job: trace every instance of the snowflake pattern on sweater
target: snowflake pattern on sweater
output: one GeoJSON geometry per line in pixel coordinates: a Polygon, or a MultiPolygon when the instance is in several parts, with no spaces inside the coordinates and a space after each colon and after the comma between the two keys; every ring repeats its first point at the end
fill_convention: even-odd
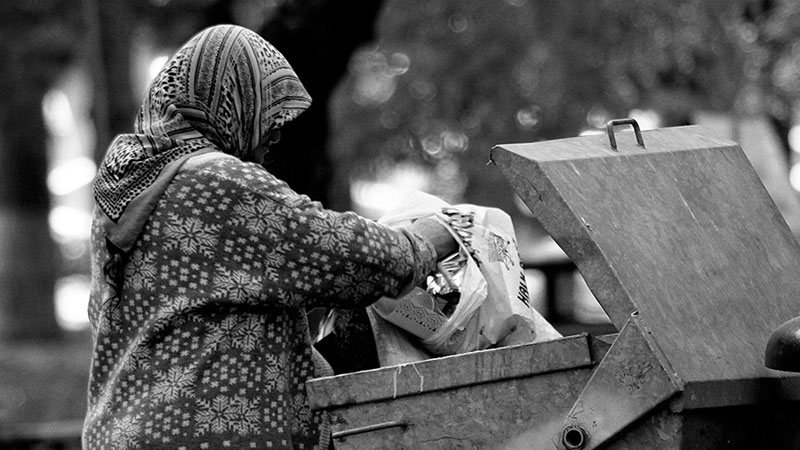
{"type": "Polygon", "coordinates": [[[309,409],[304,382],[320,373],[314,364],[304,308],[318,306],[343,308],[364,306],[383,295],[396,295],[408,280],[418,282],[433,269],[435,257],[431,244],[408,232],[393,230],[350,213],[332,212],[296,193],[259,166],[230,158],[222,158],[183,170],[172,181],[128,256],[120,299],[109,302],[112,293],[103,276],[102,267],[108,256],[102,231],[96,219],[93,228],[93,283],[89,309],[94,345],[89,392],[89,407],[83,434],[85,450],[182,449],[317,449],[325,417],[309,409]]]}

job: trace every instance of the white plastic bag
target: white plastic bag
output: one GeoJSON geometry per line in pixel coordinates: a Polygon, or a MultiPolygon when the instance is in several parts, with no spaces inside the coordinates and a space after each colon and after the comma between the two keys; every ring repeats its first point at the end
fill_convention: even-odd
{"type": "MultiPolygon", "coordinates": [[[[438,198],[421,192],[414,192],[405,199],[402,204],[381,218],[380,222],[389,226],[408,226],[413,220],[423,217],[434,216],[447,225],[459,244],[459,251],[463,262],[459,271],[458,302],[449,317],[437,306],[435,296],[423,289],[417,288],[400,299],[382,298],[372,306],[381,317],[418,337],[427,349],[438,355],[462,353],[498,345],[510,345],[537,341],[537,328],[544,328],[544,334],[549,338],[560,336],[531,306],[523,270],[521,265],[511,218],[502,210],[471,205],[450,205],[438,198]]],[[[439,272],[448,272],[440,266],[439,272]]]]}

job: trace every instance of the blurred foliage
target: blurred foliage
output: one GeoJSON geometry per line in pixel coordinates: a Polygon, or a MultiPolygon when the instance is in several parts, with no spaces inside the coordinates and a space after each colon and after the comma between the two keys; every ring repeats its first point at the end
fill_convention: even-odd
{"type": "MultiPolygon", "coordinates": [[[[484,165],[493,144],[569,137],[603,125],[608,119],[626,116],[634,109],[657,111],[666,126],[690,122],[693,111],[707,109],[745,114],[767,114],[786,136],[800,92],[800,3],[792,0],[684,0],[663,3],[652,0],[499,0],[443,0],[421,4],[409,0],[361,1],[355,9],[382,8],[375,40],[350,59],[348,74],[329,106],[326,91],[313,94],[323,101],[314,106],[330,114],[332,128],[321,127],[314,132],[334,137],[327,144],[328,159],[318,158],[319,164],[335,164],[340,186],[354,179],[384,179],[398,166],[429,180],[428,190],[449,200],[494,204],[513,211],[504,179],[484,165]]],[[[90,63],[95,82],[98,153],[102,153],[113,134],[128,130],[142,94],[130,74],[141,69],[141,46],[152,54],[170,53],[196,31],[213,23],[232,22],[253,28],[270,37],[279,27],[287,37],[293,30],[313,36],[291,57],[298,67],[313,67],[308,77],[322,72],[321,56],[339,54],[336,42],[321,35],[323,29],[335,33],[354,28],[370,29],[373,15],[348,13],[347,8],[319,0],[23,0],[0,3],[0,118],[4,117],[7,139],[41,135],[41,128],[12,127],[20,110],[38,108],[37,100],[69,63],[83,57],[90,63]],[[310,31],[301,30],[304,8],[321,10],[330,18],[310,31]]],[[[332,169],[304,166],[302,159],[292,158],[282,171],[312,174],[298,179],[326,186],[332,169]]],[[[41,187],[5,189],[9,202],[33,204],[43,197],[41,187]]],[[[43,171],[34,152],[27,163],[25,154],[7,156],[4,164],[22,165],[30,175],[43,171]]],[[[324,139],[307,152],[319,155],[324,139]]]]}
{"type": "MultiPolygon", "coordinates": [[[[345,179],[379,179],[387,176],[392,166],[405,165],[431,175],[430,191],[450,200],[497,203],[488,196],[499,181],[485,166],[491,146],[505,142],[531,141],[572,136],[636,109],[655,109],[666,125],[686,123],[698,109],[767,114],[784,125],[791,121],[800,90],[799,4],[791,0],[684,0],[666,3],[649,0],[548,1],[544,0],[444,0],[422,4],[408,0],[384,1],[376,40],[351,59],[349,73],[330,109],[334,140],[328,152],[345,179]]],[[[23,82],[49,84],[68,60],[77,54],[92,53],[91,45],[102,46],[99,64],[105,64],[107,97],[113,99],[106,110],[98,106],[97,113],[111,117],[105,139],[128,127],[139,100],[129,77],[133,45],[146,44],[154,51],[171,52],[190,35],[212,23],[233,22],[259,30],[273,18],[282,5],[296,9],[312,3],[293,0],[68,0],[28,0],[2,3],[0,36],[5,44],[0,69],[0,94],[23,82]],[[81,40],[81,33],[91,20],[90,9],[96,8],[101,30],[93,41],[81,40]]],[[[308,56],[322,54],[329,41],[320,38],[308,56]]],[[[333,20],[345,30],[349,15],[333,20]]],[[[286,30],[298,26],[290,17],[286,30]]]]}
{"type": "Polygon", "coordinates": [[[665,126],[689,123],[694,110],[713,110],[740,113],[764,113],[788,121],[800,88],[799,3],[789,0],[684,0],[672,3],[643,0],[560,1],[508,0],[494,2],[446,0],[421,4],[408,0],[389,0],[378,27],[379,40],[352,59],[349,76],[336,99],[333,152],[355,179],[380,179],[390,176],[393,167],[404,164],[435,175],[430,191],[449,200],[493,204],[512,211],[510,190],[497,172],[484,167],[493,144],[571,137],[584,130],[604,126],[607,120],[626,116],[632,109],[656,110],[665,126]]]}
{"type": "Polygon", "coordinates": [[[47,173],[47,135],[42,112],[42,99],[55,81],[79,53],[80,10],[77,1],[27,0],[0,3],[0,235],[3,239],[0,258],[5,263],[0,265],[0,341],[55,338],[59,335],[53,304],[53,287],[55,276],[54,252],[47,221],[50,203],[45,181],[47,173]]]}
{"type": "Polygon", "coordinates": [[[48,211],[47,191],[44,182],[46,171],[45,147],[46,137],[41,111],[41,102],[44,95],[61,73],[79,52],[79,33],[80,15],[75,13],[76,1],[30,0],[26,1],[0,2],[0,137],[3,148],[0,157],[0,206],[11,206],[25,210],[48,211]],[[21,178],[14,174],[24,174],[21,178]]]}
{"type": "MultiPolygon", "coordinates": [[[[422,4],[408,0],[383,1],[376,40],[350,60],[349,74],[329,108],[326,101],[316,106],[327,109],[333,121],[328,153],[343,186],[353,179],[379,179],[391,176],[392,167],[405,166],[431,179],[428,190],[449,200],[496,204],[512,210],[509,196],[497,199],[495,186],[506,186],[493,170],[483,167],[493,144],[569,137],[604,124],[607,120],[628,115],[633,109],[658,111],[665,126],[690,122],[693,111],[704,109],[768,114],[787,131],[800,88],[798,29],[800,4],[791,0],[684,0],[666,3],[649,0],[548,1],[544,0],[444,0],[422,4]]],[[[127,128],[138,103],[138,94],[121,92],[120,83],[131,88],[121,60],[131,60],[130,49],[120,50],[120,45],[148,44],[152,51],[169,53],[198,30],[213,23],[231,22],[250,27],[268,36],[281,16],[277,11],[317,7],[311,1],[282,0],[84,0],[81,4],[95,4],[100,11],[102,52],[108,77],[110,136],[127,128]]],[[[321,37],[305,54],[307,60],[319,59],[333,43],[321,37]]],[[[342,14],[329,21],[341,30],[360,25],[346,22],[368,16],[342,14]]],[[[325,186],[331,171],[312,167],[312,179],[325,186]]],[[[290,31],[301,25],[298,14],[285,16],[283,28],[290,31]]],[[[74,32],[56,23],[51,34],[64,37],[74,32]]],[[[30,0],[21,3],[32,9],[57,2],[30,0]]],[[[299,66],[308,65],[297,56],[292,56],[299,66]]]]}
{"type": "Polygon", "coordinates": [[[80,11],[78,0],[26,0],[10,2],[0,2],[0,62],[0,93],[5,100],[13,96],[20,86],[36,88],[40,91],[49,87],[66,65],[78,53],[81,42],[79,38],[80,23],[80,14],[74,11],[80,11]]]}
{"type": "Polygon", "coordinates": [[[294,69],[313,99],[311,108],[285,126],[281,141],[272,147],[268,162],[265,166],[272,174],[288,183],[293,189],[323,203],[329,208],[350,209],[347,197],[331,194],[332,175],[330,159],[327,152],[329,129],[329,109],[332,93],[347,71],[349,61],[355,50],[374,39],[374,25],[382,4],[383,0],[350,0],[344,3],[327,0],[294,0],[282,3],[257,31],[283,53],[294,69]]]}

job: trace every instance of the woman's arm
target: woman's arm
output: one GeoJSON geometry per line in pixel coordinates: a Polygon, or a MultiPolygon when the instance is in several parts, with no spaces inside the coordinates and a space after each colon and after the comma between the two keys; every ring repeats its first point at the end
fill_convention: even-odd
{"type": "Polygon", "coordinates": [[[260,296],[257,300],[293,306],[322,306],[344,308],[368,305],[382,296],[394,297],[410,284],[420,284],[434,268],[438,258],[455,249],[455,242],[444,227],[433,219],[419,220],[407,230],[392,229],[351,212],[342,213],[324,209],[320,204],[294,192],[284,183],[261,170],[251,180],[246,176],[229,178],[239,189],[230,208],[230,217],[225,219],[227,232],[238,237],[227,240],[234,256],[228,263],[236,266],[237,245],[244,246],[240,251],[254,246],[259,250],[252,267],[260,272],[263,281],[260,296]]]}

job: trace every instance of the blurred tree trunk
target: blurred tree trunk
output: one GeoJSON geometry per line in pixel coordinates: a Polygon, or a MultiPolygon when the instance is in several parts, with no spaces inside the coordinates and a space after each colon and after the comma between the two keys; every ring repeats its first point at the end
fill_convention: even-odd
{"type": "Polygon", "coordinates": [[[258,32],[279,49],[289,61],[313,99],[313,103],[310,109],[284,127],[281,142],[274,147],[267,167],[270,172],[287,183],[298,192],[305,194],[329,207],[341,210],[349,208],[349,198],[333,198],[329,195],[332,181],[331,164],[326,153],[327,140],[329,129],[328,120],[330,97],[346,71],[351,57],[357,49],[373,40],[376,21],[383,2],[379,0],[354,0],[343,2],[328,0],[288,0],[281,5],[277,12],[258,32]]]}
{"type": "Polygon", "coordinates": [[[48,218],[50,203],[46,185],[47,165],[47,134],[42,113],[42,100],[56,77],[66,65],[71,55],[73,43],[77,40],[65,21],[74,5],[70,1],[0,2],[0,340],[47,338],[57,336],[60,330],[55,317],[54,300],[54,286],[56,274],[56,251],[49,232],[48,218]]]}
{"type": "Polygon", "coordinates": [[[111,140],[111,133],[107,74],[103,56],[103,27],[101,19],[100,6],[97,0],[81,0],[83,19],[85,23],[85,44],[83,48],[82,58],[86,67],[92,92],[91,107],[89,114],[95,133],[95,141],[92,156],[96,163],[99,163],[104,155],[105,148],[111,140]]]}
{"type": "Polygon", "coordinates": [[[89,58],[96,94],[93,113],[97,136],[95,159],[100,162],[111,140],[118,134],[131,131],[135,114],[139,101],[134,95],[131,63],[132,59],[132,43],[134,36],[134,26],[136,22],[132,2],[125,0],[83,0],[85,4],[85,16],[94,23],[88,28],[93,31],[89,37],[89,58]]]}
{"type": "Polygon", "coordinates": [[[0,123],[0,340],[12,340],[30,338],[47,338],[57,335],[59,328],[55,318],[54,301],[54,285],[56,272],[54,244],[49,234],[48,217],[49,207],[48,194],[45,184],[46,174],[45,131],[41,111],[41,102],[45,91],[29,86],[19,85],[4,96],[4,109],[0,123]]]}

